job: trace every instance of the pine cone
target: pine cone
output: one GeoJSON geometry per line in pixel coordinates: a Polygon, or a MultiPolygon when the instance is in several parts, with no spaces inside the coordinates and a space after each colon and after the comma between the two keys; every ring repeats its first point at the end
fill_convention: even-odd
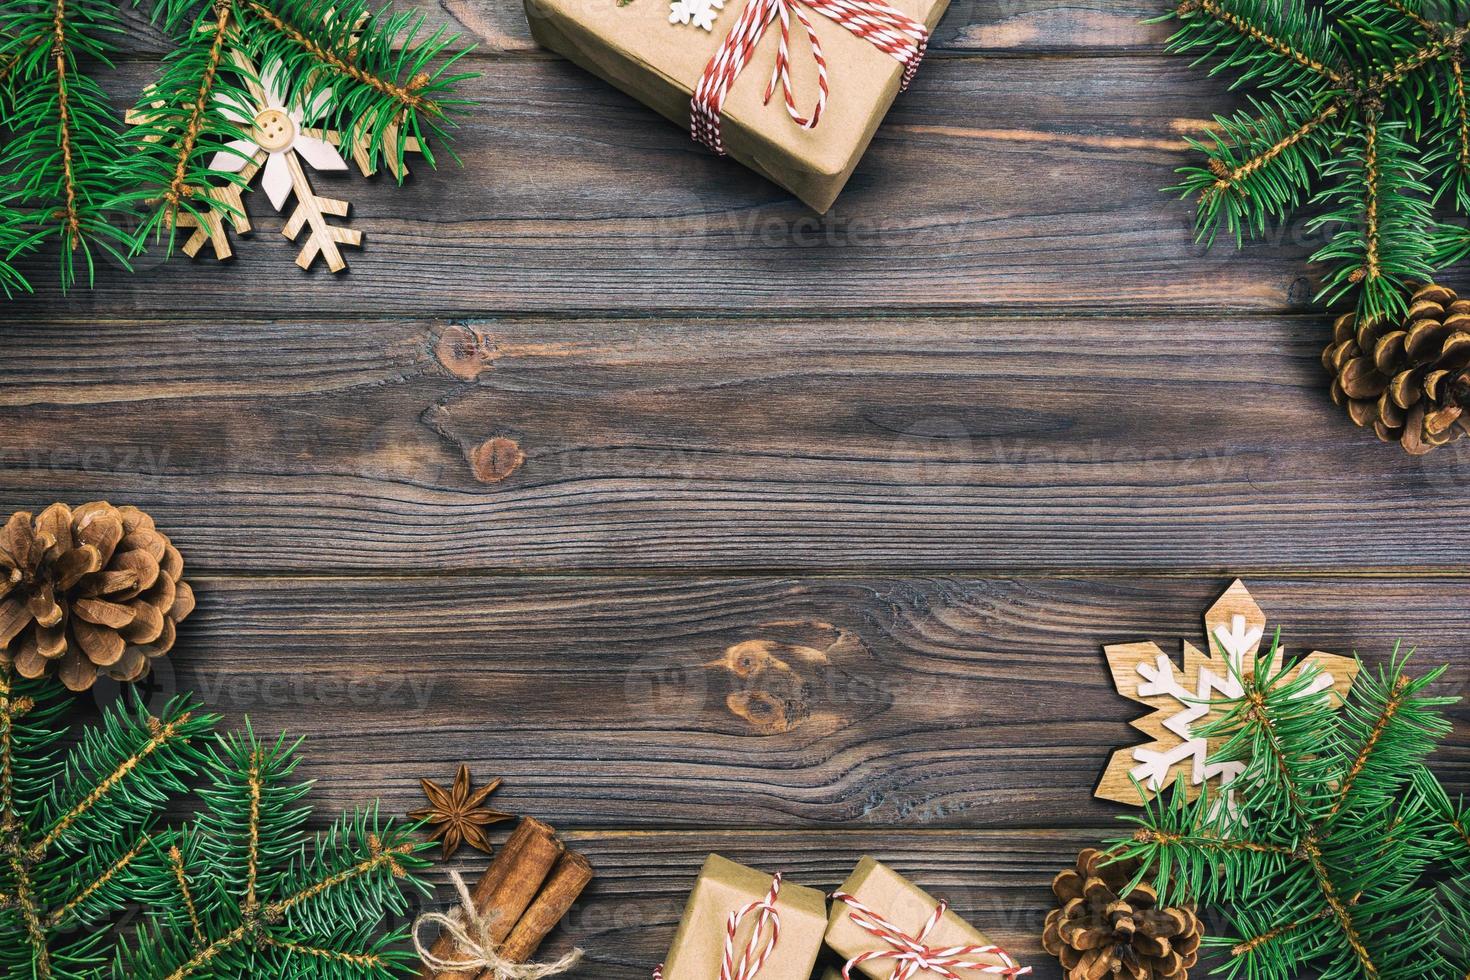
{"type": "Polygon", "coordinates": [[[1406,451],[1419,456],[1470,432],[1470,418],[1463,414],[1470,405],[1470,300],[1459,299],[1454,291],[1432,283],[1419,288],[1411,298],[1406,328],[1380,320],[1359,322],[1355,313],[1344,314],[1334,322],[1333,340],[1323,352],[1323,364],[1334,376],[1332,395],[1335,402],[1344,406],[1359,426],[1372,426],[1383,441],[1399,441],[1406,451]]]}
{"type": "Polygon", "coordinates": [[[133,507],[115,508],[106,502],[92,502],[73,510],[58,502],[33,518],[30,512],[15,512],[0,531],[0,663],[13,665],[17,673],[28,678],[39,678],[54,669],[66,687],[77,692],[91,687],[100,669],[119,681],[136,681],[148,674],[151,659],[167,653],[175,643],[176,627],[194,608],[193,590],[181,579],[184,559],[148,515],[133,507]]]}
{"type": "Polygon", "coordinates": [[[1051,911],[1046,920],[1042,943],[1047,952],[1058,957],[1068,980],[1098,980],[1109,976],[1143,980],[1184,980],[1197,961],[1203,926],[1192,906],[1158,908],[1155,889],[1142,883],[1121,899],[1119,893],[1140,869],[1135,859],[1108,864],[1110,854],[1089,847],[1080,853],[1075,868],[1058,873],[1052,887],[1061,907],[1051,911]]]}

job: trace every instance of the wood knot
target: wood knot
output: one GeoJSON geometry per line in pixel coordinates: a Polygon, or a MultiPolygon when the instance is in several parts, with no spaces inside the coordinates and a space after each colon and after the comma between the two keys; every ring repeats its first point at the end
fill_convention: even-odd
{"type": "Polygon", "coordinates": [[[767,640],[747,640],[728,647],[720,664],[740,683],[726,694],[726,708],[761,734],[776,734],[792,730],[810,717],[811,684],[801,668],[804,663],[825,663],[825,655],[819,650],[767,640]]]}
{"type": "Polygon", "coordinates": [[[726,703],[729,710],[763,733],[770,734],[788,731],[804,718],[805,711],[787,711],[792,702],[778,697],[768,690],[733,692],[727,696],[726,703]]]}
{"type": "Polygon", "coordinates": [[[851,713],[855,704],[881,701],[881,692],[871,691],[838,663],[867,653],[858,635],[827,622],[812,620],[779,620],[759,624],[760,638],[743,639],[726,647],[718,658],[703,665],[714,671],[710,684],[732,715],[744,722],[755,734],[770,735],[789,732],[817,717],[829,725],[839,715],[851,713]],[[855,687],[863,690],[857,697],[850,696],[855,687]]]}
{"type": "Polygon", "coordinates": [[[525,461],[525,456],[517,441],[505,436],[495,436],[468,450],[465,455],[475,477],[481,483],[499,483],[517,471],[525,461]]]}
{"type": "Polygon", "coordinates": [[[482,372],[491,367],[496,356],[488,339],[474,330],[461,325],[452,325],[441,332],[435,347],[435,357],[444,369],[457,378],[467,381],[476,380],[482,372]]]}

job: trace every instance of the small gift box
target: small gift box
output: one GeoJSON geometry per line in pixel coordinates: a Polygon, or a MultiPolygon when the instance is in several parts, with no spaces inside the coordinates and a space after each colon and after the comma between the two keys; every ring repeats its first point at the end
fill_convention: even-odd
{"type": "Polygon", "coordinates": [[[821,213],[829,208],[852,173],[897,93],[911,78],[948,0],[671,0],[649,0],[524,0],[534,38],[690,130],[694,138],[776,182],[821,213]]]}
{"type": "Polygon", "coordinates": [[[1031,972],[1029,967],[1020,967],[1008,954],[938,901],[897,873],[871,857],[864,857],[834,896],[825,942],[846,960],[847,973],[879,980],[930,980],[937,977],[947,980],[992,980],[996,977],[1014,977],[1031,972]]]}
{"type": "Polygon", "coordinates": [[[761,980],[810,980],[827,926],[827,905],[823,893],[744,866],[711,853],[705,863],[691,893],[663,966],[658,974],[664,980],[714,980],[721,977],[757,977],[761,980]]]}

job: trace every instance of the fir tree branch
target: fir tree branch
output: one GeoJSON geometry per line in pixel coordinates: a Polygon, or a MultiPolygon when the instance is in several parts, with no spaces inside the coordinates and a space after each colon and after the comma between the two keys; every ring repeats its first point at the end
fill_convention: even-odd
{"type": "Polygon", "coordinates": [[[429,81],[429,76],[422,73],[411,78],[407,85],[399,85],[365,70],[353,60],[342,56],[308,36],[282,18],[268,6],[255,0],[243,0],[244,6],[251,10],[276,31],[310,53],[319,61],[341,74],[392,98],[406,110],[425,111],[434,115],[441,115],[441,109],[436,103],[418,93],[429,81]]]}
{"type": "Polygon", "coordinates": [[[1262,854],[1272,854],[1300,861],[1307,859],[1300,850],[1238,837],[1225,837],[1208,834],[1193,834],[1173,833],[1146,826],[1135,832],[1134,840],[1141,843],[1169,846],[1187,845],[1207,852],[1222,853],[1235,853],[1246,851],[1262,854]]]}
{"type": "Polygon", "coordinates": [[[77,208],[77,184],[75,175],[72,145],[73,134],[67,78],[66,0],[56,0],[53,21],[53,56],[55,67],[55,82],[57,89],[57,110],[59,118],[60,156],[65,203],[65,209],[61,216],[66,232],[65,247],[75,250],[80,246],[81,220],[77,208]]]}
{"type": "Polygon", "coordinates": [[[1265,746],[1270,757],[1268,764],[1275,769],[1290,806],[1299,822],[1298,826],[1304,829],[1311,826],[1313,822],[1302,791],[1297,784],[1290,760],[1277,734],[1275,721],[1267,710],[1267,698],[1253,677],[1247,679],[1247,689],[1242,700],[1242,716],[1255,725],[1261,744],[1265,746]]]}
{"type": "Polygon", "coordinates": [[[1304,139],[1341,112],[1342,105],[1335,101],[1327,104],[1318,114],[1284,137],[1235,167],[1228,167],[1217,158],[1210,158],[1210,168],[1217,178],[1213,186],[1216,193],[1236,188],[1241,181],[1257,172],[1304,139]]]}
{"type": "Polygon", "coordinates": [[[1324,277],[1319,296],[1329,303],[1356,286],[1359,290],[1359,315],[1371,319],[1400,316],[1406,310],[1406,283],[1432,278],[1438,229],[1429,199],[1432,191],[1425,182],[1427,171],[1405,139],[1408,124],[1370,115],[1331,161],[1321,169],[1321,176],[1337,183],[1316,199],[1336,205],[1313,217],[1308,223],[1309,230],[1332,229],[1332,238],[1312,255],[1312,261],[1333,263],[1333,269],[1324,277]]]}
{"type": "Polygon", "coordinates": [[[1248,955],[1265,946],[1287,937],[1332,915],[1330,908],[1324,908],[1313,915],[1288,922],[1233,945],[1231,949],[1231,956],[1236,957],[1248,955]]]}
{"type": "Polygon", "coordinates": [[[259,870],[261,779],[260,754],[258,750],[251,753],[247,782],[249,797],[247,840],[247,875],[244,906],[242,910],[247,920],[255,916],[259,904],[256,892],[259,870]]]}
{"type": "Polygon", "coordinates": [[[1458,122],[1458,151],[1457,162],[1461,173],[1470,172],[1470,104],[1467,104],[1466,90],[1462,62],[1457,58],[1450,61],[1454,82],[1454,92],[1456,115],[1458,122]]]}
{"type": "Polygon", "coordinates": [[[1470,213],[1470,98],[1463,75],[1470,24],[1436,21],[1447,14],[1414,0],[1333,0],[1322,5],[1311,0],[1176,0],[1173,14],[1184,24],[1168,43],[1175,52],[1202,51],[1218,61],[1212,70],[1235,69],[1241,82],[1274,90],[1275,101],[1258,120],[1220,119],[1213,146],[1189,141],[1208,156],[1208,168],[1181,168],[1187,178],[1177,190],[1199,195],[1199,239],[1208,243],[1221,225],[1227,225],[1241,244],[1243,229],[1261,233],[1269,220],[1285,220],[1317,185],[1313,203],[1333,202],[1332,214],[1310,217],[1308,231],[1331,228],[1330,239],[1310,259],[1330,264],[1317,298],[1329,304],[1355,292],[1360,318],[1394,318],[1405,313],[1408,285],[1430,279],[1435,271],[1470,254],[1470,235],[1436,215],[1432,206],[1447,194],[1462,217],[1470,213]],[[1298,113],[1301,106],[1330,117],[1324,121],[1298,113]],[[1436,189],[1423,184],[1430,173],[1441,179],[1436,189]]]}
{"type": "Polygon", "coordinates": [[[1283,57],[1331,82],[1335,86],[1342,86],[1343,76],[1330,66],[1295,47],[1285,39],[1275,36],[1223,6],[1218,0],[1184,0],[1179,5],[1178,10],[1180,17],[1187,17],[1196,12],[1201,12],[1245,38],[1255,42],[1274,54],[1283,57]]]}
{"type": "Polygon", "coordinates": [[[1380,0],[1384,5],[1398,13],[1404,18],[1422,29],[1432,36],[1437,33],[1437,26],[1398,0],[1380,0]]]}
{"type": "Polygon", "coordinates": [[[384,958],[374,953],[361,953],[357,954],[344,951],[311,946],[282,940],[265,933],[260,940],[262,944],[291,953],[348,964],[359,967],[380,969],[388,965],[384,958]]]}
{"type": "Polygon", "coordinates": [[[265,923],[277,921],[292,909],[362,876],[370,874],[385,866],[389,867],[395,877],[407,877],[408,871],[399,860],[416,852],[421,845],[409,841],[391,848],[383,848],[375,834],[369,837],[370,857],[340,872],[325,877],[281,900],[269,903],[247,914],[244,922],[194,954],[189,960],[168,975],[167,980],[186,980],[230,949],[247,941],[264,945],[280,945],[265,928],[265,923]]]}
{"type": "Polygon", "coordinates": [[[1381,272],[1378,259],[1379,245],[1378,205],[1379,177],[1377,154],[1378,132],[1377,118],[1369,118],[1366,130],[1366,141],[1363,167],[1366,202],[1364,225],[1365,261],[1360,274],[1356,271],[1352,275],[1353,281],[1360,281],[1365,278],[1371,281],[1379,278],[1381,272]]]}
{"type": "Polygon", "coordinates": [[[144,834],[134,846],[127,851],[115,862],[103,871],[101,875],[75,893],[68,901],[50,912],[45,919],[45,924],[48,929],[55,929],[80,906],[126,869],[151,842],[148,836],[144,834]]]}
{"type": "Polygon", "coordinates": [[[1388,698],[1383,705],[1369,733],[1343,777],[1335,799],[1325,819],[1329,821],[1339,813],[1352,792],[1356,783],[1402,705],[1405,697],[1410,693],[1411,683],[1408,677],[1400,674],[1393,685],[1388,698]]]}
{"type": "Polygon", "coordinates": [[[0,831],[8,831],[16,822],[14,783],[14,731],[16,719],[28,713],[34,707],[34,701],[29,697],[16,695],[13,690],[12,674],[8,666],[0,670],[0,831]]]}
{"type": "Polygon", "coordinates": [[[0,86],[4,85],[25,56],[41,44],[44,39],[40,36],[33,36],[21,42],[20,50],[0,60],[0,86]]]}
{"type": "Polygon", "coordinates": [[[15,902],[21,914],[38,980],[48,980],[51,976],[51,958],[43,918],[34,895],[35,886],[31,876],[29,864],[23,855],[17,852],[12,844],[12,851],[7,858],[12,874],[15,891],[15,902]]]}
{"type": "Polygon", "coordinates": [[[234,947],[247,937],[249,928],[256,922],[252,918],[249,925],[241,924],[214,941],[208,946],[200,950],[191,958],[171,973],[166,980],[181,980],[194,975],[198,970],[211,964],[213,960],[234,947]]]}
{"type": "Polygon", "coordinates": [[[48,849],[78,820],[91,810],[152,754],[179,738],[188,738],[184,732],[192,718],[192,712],[186,711],[166,724],[149,715],[148,721],[151,737],[139,750],[126,759],[112,772],[98,782],[85,797],[57,819],[34,848],[38,856],[48,849]]]}
{"type": "Polygon", "coordinates": [[[1367,949],[1350,910],[1339,896],[1328,870],[1322,860],[1321,851],[1315,836],[1310,836],[1302,843],[1302,848],[1311,864],[1315,879],[1330,910],[1341,930],[1343,935],[1369,980],[1377,980],[1379,971],[1367,949]]]}
{"type": "Polygon", "coordinates": [[[198,912],[187,877],[182,855],[177,845],[169,847],[167,858],[180,894],[186,909],[195,941],[202,942],[204,935],[198,912]]]}
{"type": "Polygon", "coordinates": [[[1409,57],[1372,77],[1361,86],[1363,92],[1380,93],[1399,84],[1412,74],[1450,51],[1457,51],[1470,36],[1470,24],[1440,37],[1428,45],[1421,47],[1409,57]]]}
{"type": "Polygon", "coordinates": [[[408,871],[400,862],[400,858],[411,855],[418,849],[418,845],[408,842],[389,848],[384,848],[376,835],[369,835],[370,856],[354,866],[319,880],[280,901],[267,906],[267,917],[275,918],[352,880],[371,873],[385,866],[389,867],[394,877],[405,877],[408,871]]]}
{"type": "Polygon", "coordinates": [[[196,98],[191,108],[188,121],[179,143],[176,163],[172,179],[163,197],[166,206],[176,213],[182,198],[193,191],[188,180],[190,160],[201,135],[223,55],[232,8],[227,0],[217,0],[215,6],[216,16],[211,43],[196,98]]]}

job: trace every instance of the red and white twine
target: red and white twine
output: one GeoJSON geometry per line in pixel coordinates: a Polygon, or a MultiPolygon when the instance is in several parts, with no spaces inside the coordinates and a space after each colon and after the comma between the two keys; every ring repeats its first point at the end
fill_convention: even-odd
{"type": "Polygon", "coordinates": [[[725,153],[721,135],[721,114],[729,90],[749,62],[770,23],[779,17],[781,25],[776,61],[763,100],[768,103],[779,81],[789,115],[797,125],[809,130],[818,124],[830,91],[826,61],[819,38],[803,6],[824,16],[898,60],[904,67],[901,90],[909,85],[927,48],[928,32],[926,26],[881,0],[748,0],[736,23],[707,66],[694,91],[691,103],[691,135],[719,154],[725,153]],[[790,22],[793,14],[807,34],[818,77],[818,94],[810,117],[803,116],[798,107],[790,74],[790,22]]]}
{"type": "Polygon", "coordinates": [[[851,980],[853,968],[865,962],[883,959],[895,960],[891,980],[910,980],[921,973],[931,973],[945,980],[963,980],[954,970],[969,970],[1011,978],[1030,973],[1032,968],[1019,966],[1004,949],[993,945],[960,945],[938,948],[925,945],[925,940],[947,911],[947,903],[941,901],[918,934],[911,936],[846,893],[838,892],[831,897],[851,907],[851,921],[887,944],[888,948],[861,953],[846,962],[842,974],[844,980],[851,980]],[[980,955],[1000,960],[999,964],[972,959],[980,955]]]}
{"type": "MultiPolygon", "coordinates": [[[[773,875],[771,888],[765,898],[752,902],[730,914],[727,920],[722,963],[718,980],[754,980],[775,949],[780,934],[780,918],[775,906],[781,887],[781,874],[773,875]],[[760,913],[750,937],[736,961],[735,939],[742,921],[749,915],[756,912],[760,913]],[[764,936],[765,942],[762,948],[761,941],[764,936]]],[[[653,980],[662,980],[663,965],[653,970],[653,980]]]]}

